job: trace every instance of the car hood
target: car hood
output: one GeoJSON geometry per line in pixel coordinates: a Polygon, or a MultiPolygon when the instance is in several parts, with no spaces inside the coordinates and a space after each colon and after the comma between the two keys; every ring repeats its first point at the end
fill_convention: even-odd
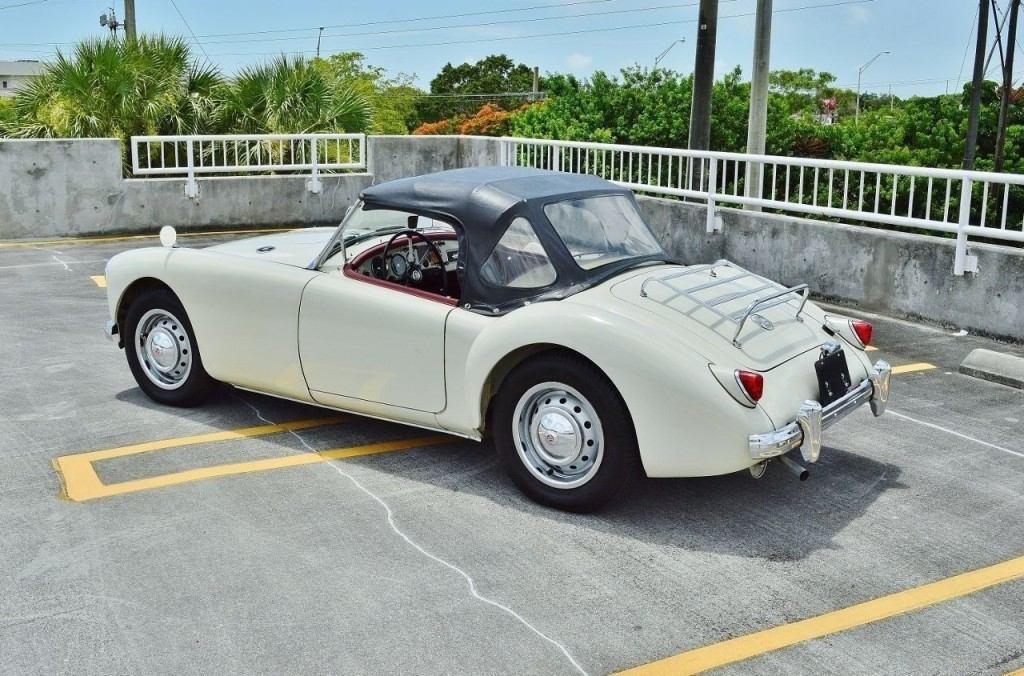
{"type": "Polygon", "coordinates": [[[796,319],[797,301],[761,310],[757,314],[767,321],[763,325],[748,319],[741,333],[738,347],[732,343],[738,324],[723,318],[713,311],[694,301],[693,295],[706,302],[734,294],[736,298],[714,306],[727,314],[743,313],[753,300],[772,291],[740,295],[765,283],[762,278],[751,276],[722,283],[705,291],[684,292],[713,280],[706,272],[682,277],[665,284],[658,280],[685,269],[681,266],[659,266],[625,274],[569,299],[599,306],[650,326],[654,330],[663,330],[678,335],[681,341],[715,362],[740,364],[759,371],[767,371],[807,351],[818,347],[831,337],[823,331],[819,308],[808,302],[800,318],[796,319]]]}
{"type": "Polygon", "coordinates": [[[208,247],[207,250],[226,254],[265,260],[300,267],[308,267],[323,249],[336,229],[332,226],[300,229],[238,240],[208,247]]]}

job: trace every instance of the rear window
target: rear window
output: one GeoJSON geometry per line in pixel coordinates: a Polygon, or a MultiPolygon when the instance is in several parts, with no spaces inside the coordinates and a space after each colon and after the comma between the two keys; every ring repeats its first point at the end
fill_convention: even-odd
{"type": "Polygon", "coordinates": [[[515,288],[538,288],[548,286],[554,282],[557,275],[530,221],[522,217],[517,217],[512,222],[489,256],[481,267],[481,277],[490,285],[515,288]]]}
{"type": "Polygon", "coordinates": [[[562,201],[545,206],[545,213],[557,233],[565,244],[576,263],[583,269],[588,270],[610,263],[630,258],[662,254],[662,249],[630,199],[621,195],[610,195],[562,201]]]}

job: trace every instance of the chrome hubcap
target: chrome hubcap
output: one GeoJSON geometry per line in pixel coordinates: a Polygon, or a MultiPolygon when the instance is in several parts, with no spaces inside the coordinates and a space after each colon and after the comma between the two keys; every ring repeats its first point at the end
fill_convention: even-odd
{"type": "Polygon", "coordinates": [[[596,412],[588,400],[576,390],[562,383],[548,382],[531,387],[520,399],[514,413],[513,435],[520,458],[531,474],[547,485],[563,489],[577,488],[591,480],[600,467],[604,449],[603,432],[596,412]]]}
{"type": "Polygon", "coordinates": [[[146,312],[137,324],[135,332],[135,346],[138,360],[148,379],[162,389],[173,390],[181,386],[188,377],[192,366],[193,350],[183,325],[173,314],[161,309],[154,309],[146,312]]]}

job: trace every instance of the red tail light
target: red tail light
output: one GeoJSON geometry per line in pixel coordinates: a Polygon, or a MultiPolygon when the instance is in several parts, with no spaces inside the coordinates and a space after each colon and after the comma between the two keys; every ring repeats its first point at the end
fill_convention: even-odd
{"type": "Polygon", "coordinates": [[[752,403],[758,402],[762,398],[764,386],[762,374],[740,369],[735,372],[737,381],[745,393],[752,403]]]}
{"type": "Polygon", "coordinates": [[[873,331],[873,327],[871,323],[862,320],[854,319],[851,322],[851,327],[858,339],[864,347],[867,347],[871,342],[873,331]]]}

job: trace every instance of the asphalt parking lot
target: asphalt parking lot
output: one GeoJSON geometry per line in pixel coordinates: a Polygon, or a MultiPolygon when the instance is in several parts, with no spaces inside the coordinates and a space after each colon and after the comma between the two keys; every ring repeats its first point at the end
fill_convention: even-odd
{"type": "MultiPolygon", "coordinates": [[[[541,508],[522,497],[501,472],[491,447],[246,393],[227,390],[205,407],[189,410],[159,407],[138,391],[120,352],[101,335],[106,313],[103,267],[116,251],[155,243],[153,239],[0,246],[0,672],[12,674],[257,673],[450,674],[602,674],[639,667],[638,673],[680,673],[699,667],[725,674],[1005,674],[1024,667],[1024,391],[959,375],[956,365],[975,346],[1024,354],[1024,349],[946,330],[873,316],[878,357],[897,365],[889,414],[878,420],[862,409],[828,432],[822,458],[805,484],[775,466],[759,482],[744,474],[706,479],[647,481],[606,512],[582,517],[541,508]]],[[[201,246],[224,237],[199,237],[182,243],[201,246]]]]}

